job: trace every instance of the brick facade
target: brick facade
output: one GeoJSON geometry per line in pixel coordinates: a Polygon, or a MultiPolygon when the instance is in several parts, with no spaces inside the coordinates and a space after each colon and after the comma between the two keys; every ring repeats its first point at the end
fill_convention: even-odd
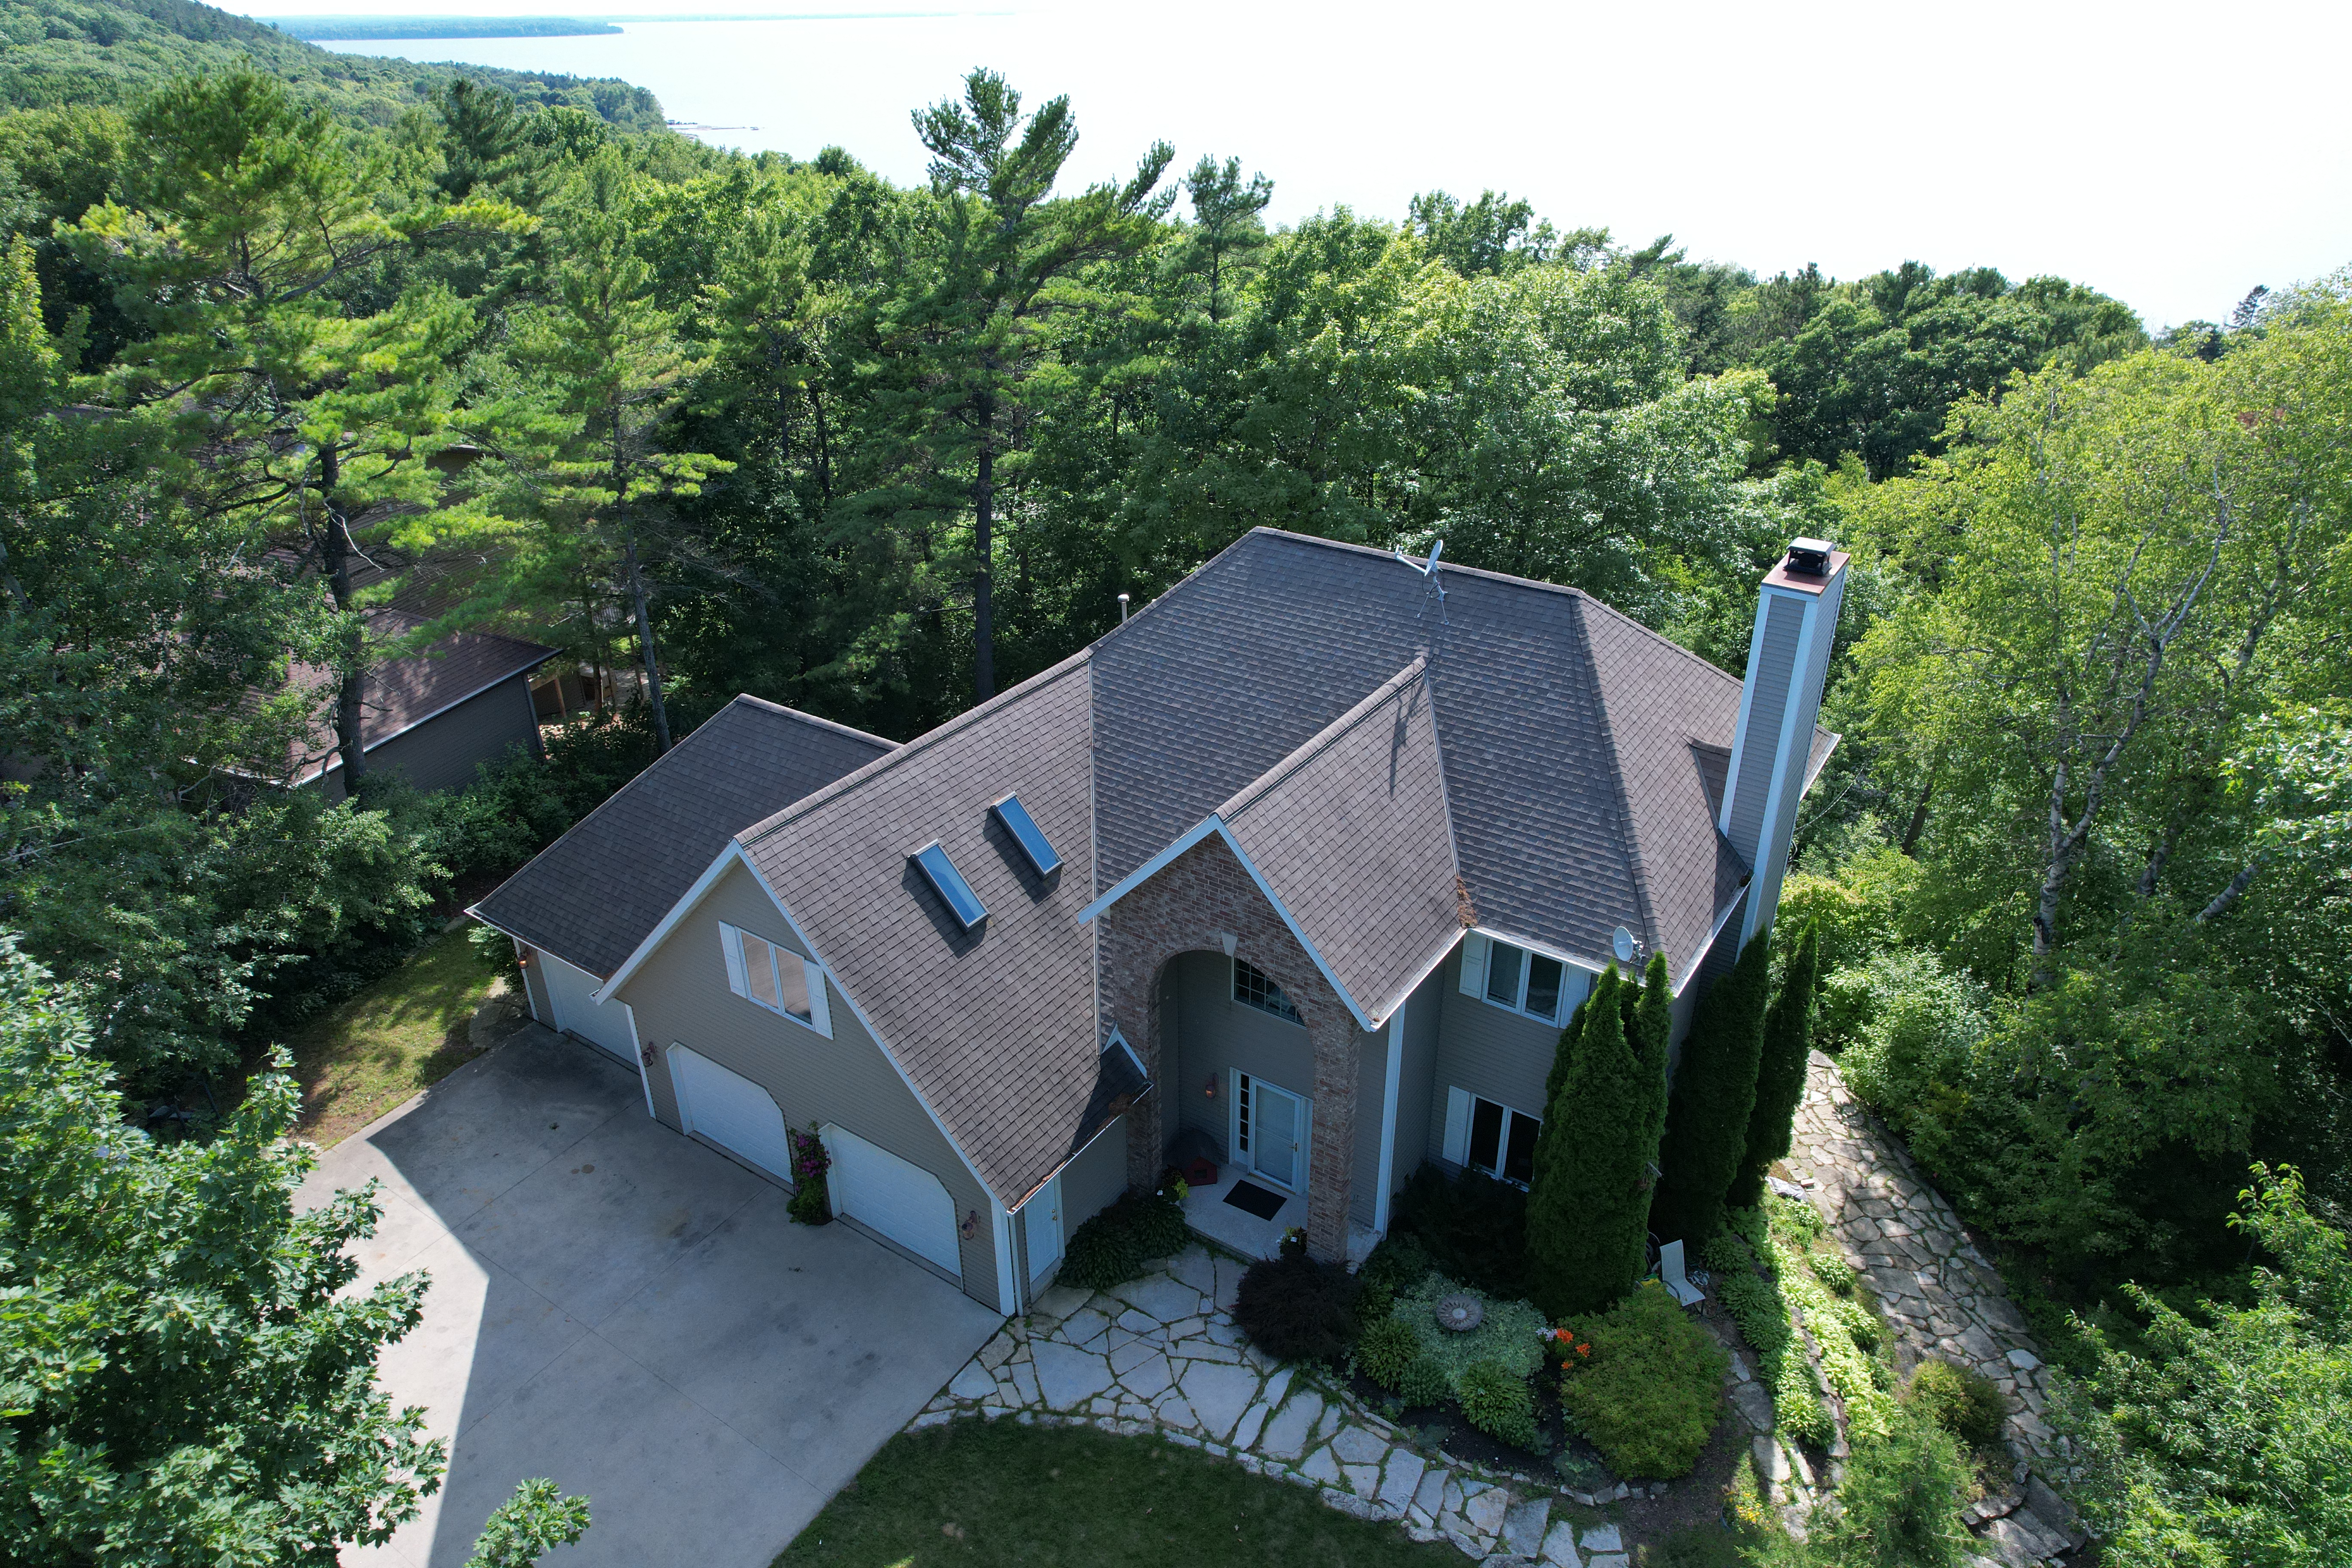
{"type": "Polygon", "coordinates": [[[1101,1026],[1106,1038],[1115,1026],[1134,1048],[1157,1088],[1129,1110],[1129,1180],[1141,1186],[1155,1183],[1165,1159],[1168,1085],[1163,1069],[1160,980],[1167,963],[1187,951],[1229,952],[1269,974],[1295,1005],[1309,1034],[1314,1061],[1307,1184],[1309,1252],[1319,1258],[1342,1260],[1346,1253],[1359,1075],[1359,1033],[1353,1016],[1223,841],[1213,836],[1183,854],[1104,913],[1099,949],[1101,1026]]]}

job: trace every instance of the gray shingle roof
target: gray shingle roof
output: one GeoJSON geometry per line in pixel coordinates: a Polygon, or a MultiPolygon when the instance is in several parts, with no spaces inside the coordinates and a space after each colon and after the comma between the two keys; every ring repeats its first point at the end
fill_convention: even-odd
{"type": "Polygon", "coordinates": [[[1220,807],[1218,816],[1345,993],[1368,1011],[1386,1011],[1459,933],[1455,860],[1432,698],[1423,661],[1416,659],[1343,717],[1220,807]]]}
{"type": "MultiPolygon", "coordinates": [[[[416,653],[385,660],[369,671],[362,681],[362,745],[369,750],[507,679],[536,668],[558,652],[554,648],[488,632],[467,631],[451,635],[416,653]]],[[[296,761],[295,781],[300,784],[341,763],[330,717],[320,717],[296,761]]],[[[375,608],[365,615],[370,636],[385,641],[414,636],[429,623],[420,616],[394,608],[375,608]]],[[[333,671],[324,667],[297,662],[289,674],[292,682],[322,690],[336,683],[333,671]]]]}
{"type": "Polygon", "coordinates": [[[723,849],[734,833],[892,750],[888,741],[748,696],[738,697],[475,906],[478,917],[602,979],[609,978],[723,849]]]}
{"type": "Polygon", "coordinates": [[[1094,1014],[1093,931],[1076,921],[1092,889],[1087,655],[1081,654],[741,833],[738,842],[988,1187],[1008,1205],[1019,1202],[1082,1142],[1104,1070],[1094,1014]],[[989,911],[984,922],[967,933],[908,858],[935,837],[989,911]],[[1052,879],[1038,879],[1015,841],[988,810],[990,803],[1015,791],[1064,861],[1052,879]]]}

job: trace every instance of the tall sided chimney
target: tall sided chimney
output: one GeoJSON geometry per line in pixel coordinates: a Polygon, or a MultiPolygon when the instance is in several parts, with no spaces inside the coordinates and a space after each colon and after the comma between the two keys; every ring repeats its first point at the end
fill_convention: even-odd
{"type": "Polygon", "coordinates": [[[1753,871],[1741,923],[1740,944],[1769,928],[1777,906],[1806,773],[1849,558],[1824,541],[1800,538],[1762,583],[1719,826],[1753,871]]]}

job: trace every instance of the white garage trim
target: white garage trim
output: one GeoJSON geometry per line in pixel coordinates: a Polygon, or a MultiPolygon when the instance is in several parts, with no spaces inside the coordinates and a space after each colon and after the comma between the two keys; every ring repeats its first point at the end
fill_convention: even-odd
{"type": "Polygon", "coordinates": [[[941,1182],[929,1172],[835,1124],[827,1123],[820,1130],[831,1164],[826,1184],[835,1214],[849,1219],[961,1281],[961,1264],[955,1203],[941,1182]]]}
{"type": "Polygon", "coordinates": [[[676,1042],[667,1053],[683,1129],[690,1135],[704,1139],[784,1182],[790,1181],[791,1155],[783,1115],[771,1093],[753,1081],[676,1042]]]}
{"type": "Polygon", "coordinates": [[[599,1047],[619,1059],[637,1065],[636,1034],[633,1012],[626,1004],[616,1000],[598,1003],[595,993],[602,983],[593,974],[569,963],[542,949],[537,951],[552,1018],[545,1022],[560,1032],[568,1032],[599,1047]]]}

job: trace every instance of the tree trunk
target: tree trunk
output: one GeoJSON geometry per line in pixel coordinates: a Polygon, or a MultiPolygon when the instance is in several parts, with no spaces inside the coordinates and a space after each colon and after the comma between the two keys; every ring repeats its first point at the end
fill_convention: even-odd
{"type": "Polygon", "coordinates": [[[992,589],[993,500],[992,397],[984,395],[976,402],[975,417],[980,436],[977,476],[973,490],[975,505],[973,596],[976,700],[986,701],[994,692],[992,589]]]}
{"type": "Polygon", "coordinates": [[[1900,842],[1900,852],[1907,858],[1916,858],[1916,846],[1928,819],[1929,808],[1935,788],[1935,781],[1932,776],[1923,787],[1900,842]]]}
{"type": "Polygon", "coordinates": [[[363,732],[366,633],[353,608],[350,561],[355,552],[346,519],[336,502],[341,473],[339,455],[331,445],[321,448],[320,497],[324,524],[320,538],[322,560],[334,605],[347,623],[341,634],[334,720],[346,797],[356,799],[367,774],[363,732]]]}
{"type": "Polygon", "coordinates": [[[634,531],[628,520],[626,496],[627,475],[624,458],[622,416],[617,407],[612,415],[613,446],[612,471],[615,513],[624,544],[625,569],[643,657],[656,759],[666,754],[671,745],[656,646],[647,611],[647,596],[634,531]]]}

